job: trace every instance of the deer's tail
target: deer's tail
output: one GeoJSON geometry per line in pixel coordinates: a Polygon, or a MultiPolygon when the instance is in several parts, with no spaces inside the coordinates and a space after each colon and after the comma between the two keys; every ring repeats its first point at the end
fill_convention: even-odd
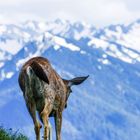
{"type": "Polygon", "coordinates": [[[45,82],[49,84],[48,75],[47,77],[47,72],[44,67],[43,67],[39,64],[37,62],[33,61],[32,64],[28,67],[30,68],[31,67],[34,72],[36,75],[38,77],[45,82]]]}

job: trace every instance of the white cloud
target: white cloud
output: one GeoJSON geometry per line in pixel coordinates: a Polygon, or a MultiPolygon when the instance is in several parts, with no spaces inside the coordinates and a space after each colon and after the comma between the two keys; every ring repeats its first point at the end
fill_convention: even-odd
{"type": "Polygon", "coordinates": [[[140,17],[140,7],[139,9],[140,1],[138,0],[108,0],[78,0],[9,0],[5,0],[0,3],[0,12],[1,14],[0,19],[2,15],[3,16],[3,20],[17,22],[17,21],[32,20],[52,20],[58,18],[68,19],[72,20],[76,20],[85,21],[93,24],[97,26],[101,26],[112,23],[129,22],[136,19],[140,17]]]}
{"type": "Polygon", "coordinates": [[[9,0],[11,1],[7,0],[2,1],[0,2],[0,6],[4,6],[13,5],[18,5],[24,1],[25,0],[9,0]]]}

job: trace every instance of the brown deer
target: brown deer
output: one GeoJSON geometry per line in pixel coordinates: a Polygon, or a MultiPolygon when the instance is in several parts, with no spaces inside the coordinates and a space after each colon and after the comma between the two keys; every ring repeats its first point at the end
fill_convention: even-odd
{"type": "Polygon", "coordinates": [[[49,117],[54,117],[55,119],[56,138],[57,140],[61,140],[61,134],[62,116],[62,112],[67,105],[67,101],[70,94],[72,92],[71,87],[73,85],[77,85],[81,84],[84,80],[86,80],[88,76],[84,77],[78,77],[71,80],[66,80],[61,78],[52,67],[48,60],[46,58],[40,57],[34,57],[25,63],[21,69],[19,76],[19,84],[21,89],[29,112],[33,120],[35,132],[36,134],[36,140],[40,140],[40,132],[41,124],[37,119],[36,112],[38,112],[40,119],[44,126],[44,140],[48,140],[49,134],[49,123],[48,121],[49,117]]]}

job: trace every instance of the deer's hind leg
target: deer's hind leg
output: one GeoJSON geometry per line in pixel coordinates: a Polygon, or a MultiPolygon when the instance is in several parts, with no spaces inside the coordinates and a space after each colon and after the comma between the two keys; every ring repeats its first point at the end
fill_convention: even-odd
{"type": "Polygon", "coordinates": [[[45,102],[44,109],[43,110],[40,114],[40,116],[44,125],[44,137],[43,135],[44,139],[44,140],[48,140],[49,138],[50,129],[49,122],[49,115],[51,111],[53,106],[52,105],[50,102],[46,101],[45,102]]]}
{"type": "Polygon", "coordinates": [[[36,114],[36,106],[34,101],[33,100],[31,101],[26,101],[26,105],[31,116],[34,123],[34,128],[36,136],[36,140],[40,140],[40,128],[42,127],[40,123],[37,119],[36,114]]]}

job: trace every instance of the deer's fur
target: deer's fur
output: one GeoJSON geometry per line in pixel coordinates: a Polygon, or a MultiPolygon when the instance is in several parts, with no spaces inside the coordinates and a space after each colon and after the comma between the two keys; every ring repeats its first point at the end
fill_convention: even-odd
{"type": "Polygon", "coordinates": [[[61,134],[62,116],[62,112],[64,108],[65,108],[67,104],[67,100],[71,91],[71,86],[73,85],[77,85],[83,82],[88,76],[86,77],[78,77],[71,80],[65,80],[60,77],[52,67],[47,59],[42,57],[34,57],[28,61],[24,64],[19,75],[19,84],[21,89],[29,112],[32,118],[34,123],[34,127],[36,135],[36,140],[40,140],[40,129],[42,126],[39,120],[38,121],[36,115],[36,111],[38,112],[40,119],[44,126],[44,140],[47,140],[49,136],[49,131],[48,118],[52,116],[53,117],[55,118],[56,138],[57,140],[61,140],[61,134]]]}

